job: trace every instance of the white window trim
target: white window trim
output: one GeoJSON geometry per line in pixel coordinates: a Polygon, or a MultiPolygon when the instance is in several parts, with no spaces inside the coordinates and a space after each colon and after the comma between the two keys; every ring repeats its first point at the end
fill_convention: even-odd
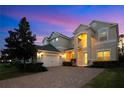
{"type": "MultiPolygon", "coordinates": [[[[104,41],[100,41],[100,36],[101,38],[100,33],[103,32],[103,31],[101,31],[99,32],[98,33],[98,41],[100,42],[104,42],[104,41]]],[[[107,40],[105,40],[105,41],[109,40],[108,37],[108,31],[105,31],[104,32],[107,32],[107,40]]]]}
{"type": "Polygon", "coordinates": [[[108,28],[101,28],[98,32],[98,39],[100,42],[104,42],[104,41],[100,41],[100,33],[103,32],[103,29],[107,29],[104,31],[107,32],[107,40],[104,40],[107,41],[108,39],[108,31],[105,31],[110,29],[108,28]]]}
{"type": "Polygon", "coordinates": [[[112,60],[111,57],[111,49],[110,48],[108,49],[98,49],[96,52],[96,60],[98,60],[98,58],[97,53],[100,52],[106,51],[110,51],[110,60],[112,60]]]}

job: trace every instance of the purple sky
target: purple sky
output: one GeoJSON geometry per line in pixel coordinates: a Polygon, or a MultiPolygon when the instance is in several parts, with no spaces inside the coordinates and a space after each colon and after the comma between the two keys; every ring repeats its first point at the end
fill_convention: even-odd
{"type": "Polygon", "coordinates": [[[124,33],[123,28],[124,30],[124,6],[92,6],[84,5],[86,6],[2,6],[1,4],[0,9],[0,48],[3,48],[4,44],[5,44],[4,39],[4,38],[8,36],[8,30],[13,30],[13,29],[18,27],[18,24],[20,20],[22,17],[26,17],[30,24],[32,32],[37,35],[37,39],[36,44],[38,44],[40,45],[42,40],[44,36],[47,36],[51,34],[51,32],[59,32],[66,35],[71,37],[72,36],[72,32],[81,24],[85,24],[87,25],[93,20],[98,20],[102,21],[118,23],[119,25],[119,32],[120,34],[124,33]]]}

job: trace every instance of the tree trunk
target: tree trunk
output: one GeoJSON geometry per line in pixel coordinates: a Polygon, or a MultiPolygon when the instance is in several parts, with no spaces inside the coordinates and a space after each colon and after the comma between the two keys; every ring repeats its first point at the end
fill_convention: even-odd
{"type": "Polygon", "coordinates": [[[24,60],[24,71],[26,68],[25,57],[24,60]]]}
{"type": "Polygon", "coordinates": [[[32,63],[34,63],[34,58],[32,56],[31,60],[32,58],[32,63]]]}

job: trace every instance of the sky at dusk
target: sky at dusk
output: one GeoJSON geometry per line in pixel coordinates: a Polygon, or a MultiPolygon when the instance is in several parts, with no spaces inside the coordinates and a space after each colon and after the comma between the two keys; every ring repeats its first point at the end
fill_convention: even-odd
{"type": "Polygon", "coordinates": [[[28,22],[30,23],[30,27],[33,34],[36,34],[37,38],[36,44],[42,45],[41,44],[42,40],[45,36],[49,36],[52,32],[59,32],[70,37],[73,36],[73,33],[76,28],[81,24],[85,24],[88,25],[92,20],[96,20],[108,22],[118,23],[119,25],[119,32],[120,34],[124,33],[124,6],[92,6],[94,5],[89,6],[85,5],[79,6],[33,6],[17,6],[2,6],[1,4],[0,9],[0,48],[3,48],[5,43],[4,39],[8,36],[8,30],[13,30],[14,28],[18,28],[18,25],[22,17],[26,17],[28,22]]]}

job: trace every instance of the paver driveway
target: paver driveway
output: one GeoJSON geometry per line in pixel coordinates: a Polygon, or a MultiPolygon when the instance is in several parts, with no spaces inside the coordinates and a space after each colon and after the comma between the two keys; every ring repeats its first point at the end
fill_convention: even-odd
{"type": "Polygon", "coordinates": [[[30,88],[35,87],[40,88],[41,86],[41,88],[45,87],[47,88],[49,87],[56,88],[54,87],[59,88],[57,87],[69,88],[67,87],[73,88],[73,87],[77,88],[81,87],[96,76],[97,75],[103,71],[105,69],[91,68],[75,67],[52,67],[47,69],[49,70],[49,71],[41,73],[38,73],[31,75],[19,77],[6,80],[4,80],[0,81],[0,87],[5,87],[22,88],[30,88]]]}

